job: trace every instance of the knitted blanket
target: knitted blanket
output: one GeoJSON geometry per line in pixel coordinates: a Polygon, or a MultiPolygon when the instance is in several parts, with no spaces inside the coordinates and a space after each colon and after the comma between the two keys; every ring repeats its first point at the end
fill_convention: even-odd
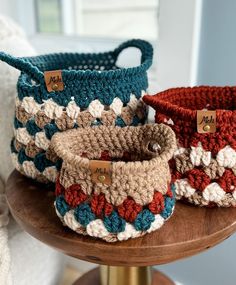
{"type": "MultiPolygon", "coordinates": [[[[8,244],[8,236],[7,227],[6,227],[9,221],[8,214],[8,209],[6,203],[5,198],[3,194],[1,194],[0,197],[0,284],[5,284],[9,285],[13,283],[12,282],[10,271],[10,254],[8,244]]],[[[1,184],[0,187],[1,189],[3,188],[3,184],[0,180],[1,184]]]]}
{"type": "MultiPolygon", "coordinates": [[[[0,97],[0,134],[1,132],[0,141],[0,158],[3,163],[0,164],[0,284],[8,285],[12,284],[10,265],[10,253],[8,245],[8,233],[7,226],[9,218],[8,217],[8,210],[4,195],[5,182],[8,176],[13,169],[10,157],[10,149],[9,147],[11,138],[13,135],[13,129],[12,125],[14,110],[14,102],[16,94],[16,82],[19,75],[18,71],[1,62],[0,65],[0,84],[1,88],[0,97]]],[[[28,43],[23,31],[10,19],[0,15],[0,50],[3,50],[18,56],[34,55],[34,51],[28,43]]]]}

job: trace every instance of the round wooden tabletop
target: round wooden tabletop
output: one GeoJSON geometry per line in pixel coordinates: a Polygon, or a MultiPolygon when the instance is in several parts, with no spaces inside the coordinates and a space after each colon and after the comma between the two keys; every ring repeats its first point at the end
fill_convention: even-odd
{"type": "Polygon", "coordinates": [[[181,203],[177,203],[174,215],[166,223],[160,230],[140,238],[114,243],[108,243],[92,238],[79,235],[62,225],[55,213],[53,204],[54,198],[53,188],[35,182],[14,171],[8,179],[6,192],[9,206],[12,214],[23,229],[36,238],[44,243],[61,251],[68,255],[84,260],[100,264],[119,266],[142,266],[163,264],[199,253],[217,244],[227,238],[236,231],[236,208],[199,208],[181,203]]]}

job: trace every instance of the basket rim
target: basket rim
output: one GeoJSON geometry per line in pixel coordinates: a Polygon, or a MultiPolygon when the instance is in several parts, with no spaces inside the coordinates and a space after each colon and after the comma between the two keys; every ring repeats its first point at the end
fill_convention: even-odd
{"type": "MultiPolygon", "coordinates": [[[[170,99],[174,96],[181,94],[189,95],[190,93],[192,96],[194,91],[203,92],[221,91],[219,90],[235,93],[235,101],[236,99],[236,86],[213,86],[201,85],[203,86],[185,87],[181,87],[171,88],[153,95],[144,95],[143,100],[146,104],[154,108],[157,112],[161,111],[160,112],[169,116],[180,118],[185,121],[196,120],[197,114],[198,109],[192,109],[183,107],[176,104],[172,103],[170,99]]],[[[236,122],[236,110],[219,109],[215,109],[217,116],[217,121],[222,119],[226,120],[230,118],[234,118],[236,122]]]]}
{"type": "MultiPolygon", "coordinates": [[[[67,68],[61,69],[62,73],[63,74],[67,76],[70,74],[75,75],[84,79],[84,78],[89,76],[89,74],[92,79],[96,79],[96,75],[99,79],[99,77],[108,77],[115,78],[115,74],[117,77],[121,75],[125,76],[130,75],[136,75],[143,72],[147,71],[147,69],[151,66],[152,62],[152,59],[150,55],[150,58],[146,58],[143,62],[136,66],[130,67],[124,68],[126,67],[118,67],[117,65],[117,69],[113,70],[95,70],[89,69],[85,70],[79,69],[75,69],[73,68],[69,70],[67,68]]],[[[35,56],[30,57],[26,57],[24,58],[25,60],[30,62],[35,59],[42,60],[50,60],[50,58],[59,57],[57,58],[69,56],[78,57],[83,57],[89,59],[93,57],[106,56],[110,56],[114,59],[114,63],[116,62],[117,58],[115,52],[116,51],[106,51],[108,52],[88,53],[80,53],[66,52],[52,53],[35,56]]],[[[39,71],[43,72],[40,68],[39,71]]],[[[66,60],[63,61],[66,62],[66,60]]]]}
{"type": "MultiPolygon", "coordinates": [[[[43,86],[44,78],[44,71],[55,70],[61,69],[64,80],[69,80],[80,79],[87,80],[118,79],[123,79],[127,80],[127,77],[140,76],[147,71],[147,69],[151,66],[153,59],[153,46],[148,42],[141,39],[132,39],[122,43],[114,49],[109,51],[89,53],[69,52],[62,52],[50,53],[36,56],[26,57],[15,57],[0,51],[0,59],[5,62],[21,71],[19,84],[23,84],[28,79],[33,79],[42,84],[43,86]],[[105,65],[117,67],[116,63],[120,53],[125,49],[130,47],[139,49],[141,52],[141,59],[139,65],[131,67],[121,67],[116,69],[100,70],[95,70],[91,68],[85,70],[73,68],[74,64],[77,58],[81,58],[81,63],[76,62],[77,65],[82,65],[86,64],[88,68],[92,64],[95,59],[98,66],[107,66],[105,65]],[[53,65],[46,66],[47,61],[49,63],[56,62],[59,64],[58,68],[53,65]],[[62,63],[68,63],[68,68],[59,68],[62,63]],[[69,71],[70,64],[72,65],[69,71]],[[104,60],[106,62],[100,62],[104,60]],[[25,74],[29,74],[26,77],[25,74]]],[[[63,67],[67,65],[65,64],[61,66],[63,67]]]]}
{"type": "MultiPolygon", "coordinates": [[[[163,124],[145,124],[147,125],[137,126],[139,127],[129,126],[121,128],[116,126],[98,126],[85,128],[81,128],[69,130],[61,133],[57,133],[52,137],[51,144],[52,147],[58,156],[65,162],[70,164],[74,167],[84,168],[89,169],[89,165],[90,159],[73,154],[71,151],[65,150],[63,142],[64,141],[70,142],[70,137],[78,134],[84,130],[97,130],[111,132],[115,129],[121,131],[127,129],[131,131],[134,129],[139,130],[142,128],[146,129],[150,129],[158,131],[163,131],[166,138],[166,144],[164,148],[163,147],[163,152],[159,155],[151,151],[149,151],[152,156],[151,160],[135,161],[127,161],[129,162],[121,161],[112,161],[111,165],[112,169],[112,172],[121,171],[136,171],[140,169],[143,171],[145,169],[150,170],[158,164],[160,165],[165,162],[168,163],[172,156],[176,148],[176,140],[175,135],[171,128],[163,124]]],[[[148,153],[147,149],[144,150],[148,153]]]]}
{"type": "MultiPolygon", "coordinates": [[[[92,70],[88,69],[86,70],[82,70],[70,69],[72,70],[65,69],[61,69],[62,75],[62,79],[65,84],[68,82],[72,82],[76,80],[81,81],[91,82],[92,84],[96,81],[113,81],[115,80],[125,82],[130,84],[134,86],[137,80],[140,80],[140,77],[147,77],[147,70],[151,67],[152,63],[152,57],[144,60],[145,61],[137,66],[129,67],[119,67],[114,70],[92,70]]],[[[29,90],[30,92],[35,91],[35,92],[40,91],[43,93],[48,93],[45,85],[44,76],[44,71],[42,71],[36,67],[38,70],[36,81],[31,74],[21,71],[21,72],[18,78],[18,86],[25,89],[25,91],[29,90]],[[31,80],[35,80],[35,84],[31,84],[31,80]]],[[[65,55],[77,55],[79,56],[84,55],[88,57],[93,56],[105,55],[109,55],[114,54],[114,51],[108,51],[110,52],[98,53],[92,53],[88,54],[84,53],[60,53],[48,54],[32,57],[31,58],[65,55]]],[[[55,92],[50,92],[50,94],[53,93],[59,94],[65,91],[59,91],[55,92]]],[[[23,58],[27,61],[28,58],[23,58]]]]}

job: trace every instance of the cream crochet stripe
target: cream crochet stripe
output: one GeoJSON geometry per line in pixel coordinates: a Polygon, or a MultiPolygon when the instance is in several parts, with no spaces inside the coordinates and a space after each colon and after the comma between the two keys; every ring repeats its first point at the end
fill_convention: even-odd
{"type": "Polygon", "coordinates": [[[143,237],[146,233],[150,233],[157,230],[162,227],[165,222],[171,217],[174,211],[174,206],[172,209],[170,217],[165,220],[160,214],[155,215],[155,218],[150,227],[147,231],[140,231],[136,230],[134,226],[130,223],[126,223],[125,230],[117,234],[113,234],[107,231],[102,219],[97,219],[89,223],[86,228],[81,225],[75,218],[74,214],[74,210],[71,210],[66,213],[64,217],[60,215],[56,208],[55,203],[54,204],[57,216],[59,217],[64,226],[68,227],[79,234],[88,235],[92,237],[99,238],[107,242],[125,241],[131,238],[143,237]]]}
{"type": "Polygon", "coordinates": [[[171,179],[168,162],[176,148],[176,141],[174,133],[169,127],[163,124],[147,124],[147,125],[135,127],[125,127],[123,128],[110,126],[110,127],[103,126],[73,130],[55,134],[52,139],[51,145],[55,152],[63,161],[60,177],[60,184],[66,188],[74,184],[79,184],[84,192],[89,195],[93,190],[95,194],[104,193],[107,201],[116,206],[121,205],[128,196],[133,198],[135,202],[141,205],[145,205],[151,202],[155,191],[159,191],[164,195],[167,191],[167,187],[171,179]],[[124,152],[130,153],[132,157],[132,161],[128,162],[119,161],[117,162],[113,161],[111,165],[111,185],[106,185],[102,183],[93,184],[91,178],[91,172],[89,166],[90,159],[99,159],[101,156],[101,152],[107,150],[112,158],[121,158],[124,152]],[[87,157],[82,157],[82,153],[86,153],[87,157]],[[155,151],[156,148],[160,150],[155,151]]]}

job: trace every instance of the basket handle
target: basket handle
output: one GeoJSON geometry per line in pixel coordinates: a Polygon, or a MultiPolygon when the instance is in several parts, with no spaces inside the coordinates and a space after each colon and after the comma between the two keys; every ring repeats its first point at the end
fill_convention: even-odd
{"type": "Polygon", "coordinates": [[[130,40],[123,43],[114,50],[114,54],[116,58],[117,60],[117,58],[122,51],[127,48],[132,47],[138,48],[141,52],[142,53],[141,58],[141,64],[145,64],[147,69],[148,68],[151,66],[153,58],[153,49],[152,45],[148,42],[144,40],[138,39],[132,39],[134,40],[130,40]]]}
{"type": "Polygon", "coordinates": [[[44,79],[44,75],[43,72],[40,71],[37,66],[34,66],[27,58],[19,57],[15,57],[8,54],[4,52],[0,52],[0,60],[21,71],[31,76],[32,78],[40,83],[42,83],[44,79]]]}

